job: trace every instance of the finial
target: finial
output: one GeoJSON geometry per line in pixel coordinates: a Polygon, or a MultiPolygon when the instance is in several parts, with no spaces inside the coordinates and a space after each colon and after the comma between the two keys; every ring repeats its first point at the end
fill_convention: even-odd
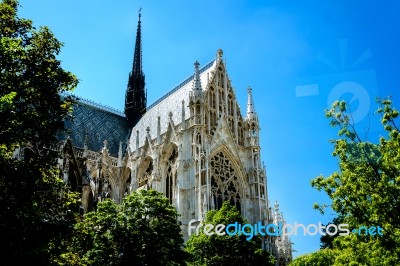
{"type": "Polygon", "coordinates": [[[106,138],[103,142],[103,148],[106,149],[108,144],[108,142],[106,138]]]}
{"type": "Polygon", "coordinates": [[[141,17],[141,12],[142,8],[140,7],[138,11],[138,12],[139,22],[141,17]]]}
{"type": "Polygon", "coordinates": [[[84,147],[83,155],[81,155],[85,158],[87,157],[88,149],[88,134],[86,130],[85,129],[86,133],[85,131],[84,147]]]}
{"type": "Polygon", "coordinates": [[[278,212],[279,208],[278,200],[277,202],[276,200],[274,206],[275,204],[275,211],[278,212]]]}
{"type": "Polygon", "coordinates": [[[119,151],[122,155],[122,141],[120,141],[119,144],[119,151]]]}
{"type": "Polygon", "coordinates": [[[108,142],[106,138],[103,142],[103,147],[101,151],[102,152],[108,152],[108,142]]]}
{"type": "Polygon", "coordinates": [[[219,61],[220,60],[222,60],[223,52],[223,50],[222,49],[218,49],[217,53],[219,61]]]}
{"type": "Polygon", "coordinates": [[[88,132],[85,130],[84,144],[84,146],[87,146],[88,140],[88,132]]]}
{"type": "Polygon", "coordinates": [[[157,118],[157,143],[158,145],[161,144],[161,120],[160,122],[161,117],[159,115],[157,118]]]}
{"type": "Polygon", "coordinates": [[[200,91],[202,91],[201,83],[200,78],[200,73],[199,69],[200,63],[196,60],[194,64],[195,68],[194,78],[193,89],[195,93],[195,96],[199,96],[200,91]]]}
{"type": "Polygon", "coordinates": [[[122,149],[122,141],[119,142],[119,146],[118,157],[117,166],[120,167],[122,166],[122,152],[123,154],[122,149]]]}
{"type": "Polygon", "coordinates": [[[247,118],[250,119],[254,118],[256,114],[255,111],[253,99],[252,94],[252,90],[250,86],[249,86],[247,90],[248,91],[248,95],[247,112],[247,118]]]}
{"type": "Polygon", "coordinates": [[[181,129],[183,130],[185,126],[185,102],[182,98],[181,113],[181,129]]]}

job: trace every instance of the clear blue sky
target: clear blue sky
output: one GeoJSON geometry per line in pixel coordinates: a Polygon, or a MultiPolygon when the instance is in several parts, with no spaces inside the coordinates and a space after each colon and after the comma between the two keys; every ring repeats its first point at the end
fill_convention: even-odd
{"type": "MultiPolygon", "coordinates": [[[[111,1],[87,1],[21,0],[20,16],[32,19],[35,26],[47,25],[65,45],[60,56],[64,67],[78,76],[80,83],[75,93],[79,96],[122,110],[128,74],[131,69],[137,21],[137,10],[142,7],[143,65],[150,104],[192,74],[194,61],[198,60],[203,65],[213,59],[218,48],[223,49],[229,74],[236,91],[243,112],[246,106],[246,89],[249,84],[253,89],[256,110],[260,116],[262,156],[267,168],[269,197],[271,201],[278,200],[287,222],[305,224],[330,221],[332,213],[323,216],[311,208],[314,202],[329,202],[326,196],[310,187],[310,180],[321,174],[327,175],[338,169],[336,160],[331,156],[332,147],[328,140],[336,137],[336,131],[329,126],[323,111],[328,105],[328,100],[342,96],[348,100],[354,98],[352,106],[359,121],[357,125],[362,131],[371,119],[368,138],[375,141],[379,133],[376,126],[378,119],[372,114],[376,109],[374,97],[392,95],[396,106],[400,106],[400,30],[400,1],[250,1],[131,1],[125,0],[111,1]]],[[[297,255],[319,249],[319,237],[292,237],[297,255]]]]}

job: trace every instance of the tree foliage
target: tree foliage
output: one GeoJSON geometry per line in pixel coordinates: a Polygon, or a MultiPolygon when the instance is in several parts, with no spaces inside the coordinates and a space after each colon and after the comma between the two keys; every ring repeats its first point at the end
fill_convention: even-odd
{"type": "Polygon", "coordinates": [[[72,103],[70,98],[62,99],[59,93],[71,90],[77,85],[76,77],[62,68],[60,61],[56,58],[63,44],[56,39],[47,27],[42,27],[37,31],[33,28],[31,20],[17,18],[18,1],[8,0],[1,3],[0,24],[0,54],[1,58],[0,93],[2,118],[0,122],[0,139],[7,148],[22,142],[31,144],[35,152],[39,152],[43,145],[56,140],[56,135],[64,126],[64,119],[70,110],[72,103]]]}
{"type": "MultiPolygon", "coordinates": [[[[334,147],[333,156],[338,158],[340,170],[327,177],[319,176],[312,181],[312,186],[319,190],[325,191],[332,200],[331,208],[338,214],[343,223],[348,223],[350,229],[362,227],[379,226],[383,228],[383,236],[379,236],[351,234],[347,236],[337,236],[333,242],[333,250],[336,255],[333,265],[398,265],[400,261],[400,138],[399,129],[396,123],[399,113],[393,106],[390,99],[378,100],[379,108],[377,113],[381,115],[381,122],[384,134],[380,138],[379,143],[373,143],[362,139],[352,122],[351,116],[347,113],[348,107],[345,102],[335,102],[330,110],[327,110],[326,115],[330,120],[331,125],[339,128],[339,139],[333,141],[334,147]]],[[[329,251],[318,251],[313,257],[331,252],[329,251]]],[[[319,205],[315,207],[322,209],[319,205]]]]}
{"type": "Polygon", "coordinates": [[[64,265],[74,264],[79,265],[184,265],[186,254],[183,249],[183,240],[176,210],[162,194],[153,190],[141,190],[126,197],[120,206],[109,199],[98,204],[97,211],[86,214],[82,222],[76,224],[71,242],[68,246],[68,251],[61,256],[57,263],[64,265]]]}
{"type": "Polygon", "coordinates": [[[333,242],[335,238],[339,236],[339,232],[334,233],[334,229],[331,229],[328,235],[326,228],[330,224],[332,224],[337,225],[343,223],[343,220],[340,216],[333,218],[332,222],[327,223],[329,224],[323,225],[326,227],[321,231],[325,234],[320,237],[321,247],[321,249],[329,248],[333,248],[333,242]]]}
{"type": "Polygon", "coordinates": [[[74,209],[76,201],[76,195],[69,193],[66,186],[58,176],[55,159],[57,155],[46,149],[56,142],[56,135],[64,129],[64,119],[67,115],[73,102],[71,98],[61,98],[60,93],[74,88],[77,84],[76,77],[63,69],[56,58],[60,51],[62,45],[45,26],[36,31],[31,21],[17,17],[18,2],[14,0],[5,0],[0,3],[0,160],[0,231],[2,246],[2,251],[13,264],[34,264],[41,265],[48,264],[52,254],[57,254],[59,245],[68,233],[75,220],[74,209]],[[23,147],[25,151],[17,156],[16,151],[22,151],[23,147]]]}
{"type": "MultiPolygon", "coordinates": [[[[187,243],[186,249],[191,255],[189,262],[190,265],[274,265],[274,259],[268,252],[261,250],[261,239],[257,236],[255,236],[248,242],[245,235],[236,235],[232,236],[226,235],[220,235],[214,234],[210,236],[204,234],[204,230],[200,229],[198,236],[194,233],[191,235],[187,243]]],[[[208,211],[203,225],[208,224],[216,225],[221,224],[226,225],[237,222],[240,224],[245,224],[246,222],[237,209],[228,202],[224,202],[221,209],[208,211]]]]}
{"type": "Polygon", "coordinates": [[[333,265],[335,260],[335,256],[337,256],[336,251],[328,248],[326,248],[315,252],[303,255],[302,255],[298,257],[290,263],[290,266],[329,266],[333,265]]]}

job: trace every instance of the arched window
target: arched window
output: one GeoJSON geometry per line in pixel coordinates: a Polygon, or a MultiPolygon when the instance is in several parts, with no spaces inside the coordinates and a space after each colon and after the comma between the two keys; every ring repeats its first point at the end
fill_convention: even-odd
{"type": "Polygon", "coordinates": [[[242,146],[244,145],[244,140],[243,127],[241,119],[238,123],[238,144],[242,146]]]}
{"type": "Polygon", "coordinates": [[[212,87],[210,87],[210,102],[209,104],[211,108],[215,108],[215,97],[214,88],[212,87]]]}
{"type": "Polygon", "coordinates": [[[223,152],[220,152],[212,158],[210,163],[211,167],[211,190],[214,202],[215,209],[221,208],[223,201],[229,201],[233,205],[241,212],[240,197],[240,187],[238,178],[237,174],[234,170],[232,165],[228,158],[225,156],[223,152]]]}
{"type": "Polygon", "coordinates": [[[169,199],[171,204],[174,196],[174,192],[176,188],[177,178],[177,167],[176,163],[178,155],[177,147],[175,145],[172,150],[170,152],[168,156],[168,158],[166,162],[166,166],[165,187],[165,196],[169,199]]]}
{"type": "Polygon", "coordinates": [[[252,137],[253,136],[257,135],[256,134],[256,127],[255,123],[252,123],[250,127],[252,137]]]}
{"type": "Polygon", "coordinates": [[[229,93],[228,96],[228,114],[231,116],[233,116],[233,105],[232,94],[229,93]]]}
{"type": "Polygon", "coordinates": [[[192,132],[192,146],[191,144],[192,156],[194,157],[198,155],[201,151],[202,138],[200,133],[195,131],[196,132],[192,132]]]}

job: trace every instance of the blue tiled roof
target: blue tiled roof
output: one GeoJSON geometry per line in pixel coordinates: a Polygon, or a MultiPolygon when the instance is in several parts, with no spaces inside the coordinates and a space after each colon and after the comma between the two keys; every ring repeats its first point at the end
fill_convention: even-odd
{"type": "Polygon", "coordinates": [[[73,121],[66,121],[66,127],[69,131],[69,136],[74,146],[79,148],[83,148],[86,136],[87,138],[88,149],[94,151],[99,151],[103,148],[105,139],[107,142],[110,155],[116,157],[118,156],[119,142],[121,141],[124,149],[126,147],[126,143],[129,137],[129,128],[126,119],[122,114],[118,114],[116,110],[111,111],[98,104],[92,104],[87,101],[82,101],[80,99],[73,109],[73,121]]]}

